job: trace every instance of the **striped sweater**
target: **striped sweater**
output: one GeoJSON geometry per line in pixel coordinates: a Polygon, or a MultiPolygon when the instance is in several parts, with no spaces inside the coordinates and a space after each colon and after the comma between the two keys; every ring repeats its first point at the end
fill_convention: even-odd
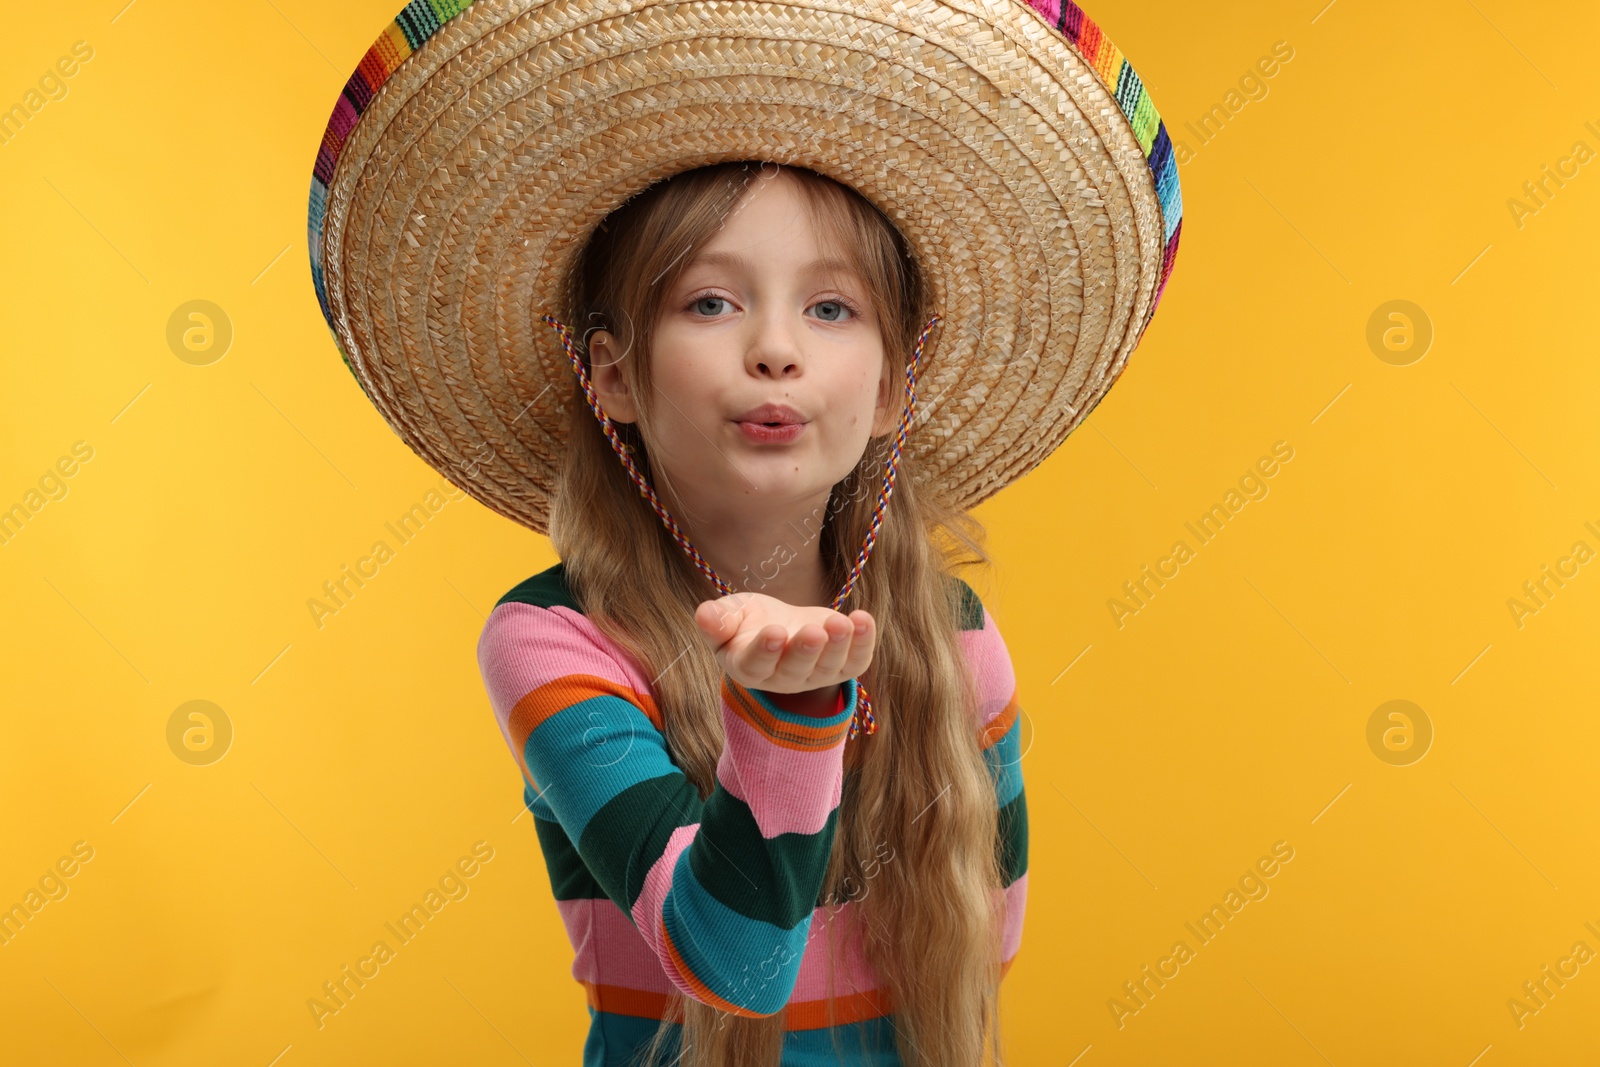
{"type": "MultiPolygon", "coordinates": [[[[677,992],[743,1017],[785,1013],[784,1067],[814,1067],[841,1062],[835,1041],[853,1063],[897,1067],[891,1004],[861,950],[853,900],[824,901],[821,886],[844,790],[843,751],[858,691],[850,679],[834,714],[814,718],[783,711],[763,691],[745,688],[724,675],[720,695],[725,738],[712,793],[704,799],[672,759],[647,677],[633,658],[584,617],[558,564],[515,586],[496,603],[477,645],[478,660],[493,710],[524,780],[524,796],[575,957],[570,973],[586,990],[590,1022],[583,1067],[619,1067],[645,1043],[668,1014],[668,993],[677,992]],[[828,993],[829,966],[834,968],[834,997],[828,993]]],[[[1027,813],[1020,764],[1020,725],[1013,667],[997,625],[968,584],[952,576],[952,602],[980,695],[973,722],[995,786],[1009,908],[1002,956],[1008,969],[1020,945],[1027,881],[1027,813]]]]}

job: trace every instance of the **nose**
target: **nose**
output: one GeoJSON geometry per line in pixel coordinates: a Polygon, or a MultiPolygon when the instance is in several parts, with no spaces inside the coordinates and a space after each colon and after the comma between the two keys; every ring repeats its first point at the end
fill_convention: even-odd
{"type": "Polygon", "coordinates": [[[787,311],[770,306],[749,319],[753,333],[748,346],[746,358],[747,371],[756,376],[781,379],[796,376],[803,372],[804,359],[799,338],[802,327],[787,311]]]}

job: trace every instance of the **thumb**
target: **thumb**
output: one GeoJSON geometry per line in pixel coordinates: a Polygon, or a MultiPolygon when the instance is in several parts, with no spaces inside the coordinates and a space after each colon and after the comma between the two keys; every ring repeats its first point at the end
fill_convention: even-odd
{"type": "Polygon", "coordinates": [[[719,647],[727,642],[738,632],[743,612],[737,602],[729,598],[725,598],[718,600],[708,600],[701,603],[696,610],[695,621],[702,631],[719,647]]]}

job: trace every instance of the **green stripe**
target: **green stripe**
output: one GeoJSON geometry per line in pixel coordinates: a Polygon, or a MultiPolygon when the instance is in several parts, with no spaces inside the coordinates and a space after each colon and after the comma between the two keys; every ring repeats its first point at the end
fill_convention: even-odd
{"type": "Polygon", "coordinates": [[[597,810],[583,831],[577,846],[599,884],[617,905],[629,913],[642,890],[651,865],[662,855],[673,832],[681,826],[701,822],[703,805],[697,789],[680,771],[645,780],[621,790],[597,810]]]}
{"type": "Polygon", "coordinates": [[[812,834],[788,833],[764,839],[749,807],[721,789],[706,800],[701,835],[706,836],[705,824],[714,825],[713,847],[695,851],[690,858],[690,868],[697,881],[711,896],[738,914],[788,930],[813,912],[836,830],[838,809],[830,811],[821,830],[812,834]]]}
{"type": "Polygon", "coordinates": [[[706,892],[738,914],[790,930],[819,905],[817,887],[822,880],[837,827],[837,807],[816,834],[787,833],[766,839],[745,803],[720,789],[702,804],[694,786],[680,772],[639,782],[619,792],[598,810],[585,829],[577,850],[559,825],[534,819],[557,900],[608,897],[630,914],[653,863],[664,853],[670,838],[680,825],[701,824],[697,836],[705,837],[712,847],[690,851],[690,870],[706,892]]]}
{"type": "Polygon", "coordinates": [[[544,857],[556,901],[605,898],[606,894],[600,884],[596,881],[566,833],[559,823],[534,817],[534,826],[544,857]]]}
{"type": "Polygon", "coordinates": [[[395,25],[400,28],[413,52],[417,50],[431,35],[437,27],[437,19],[426,3],[418,4],[416,0],[411,0],[395,18],[395,25]]]}
{"type": "Polygon", "coordinates": [[[998,841],[1001,866],[1008,886],[1026,873],[1028,866],[1028,818],[1025,792],[1021,792],[1010,802],[1000,808],[998,841]]]}
{"type": "Polygon", "coordinates": [[[981,630],[983,626],[983,607],[980,600],[970,585],[963,580],[952,576],[950,580],[952,584],[951,589],[953,604],[957,614],[957,628],[961,630],[981,630]]]}
{"type": "MultiPolygon", "coordinates": [[[[534,817],[534,825],[544,856],[555,900],[596,899],[608,896],[559,824],[534,817]]],[[[1028,865],[1028,821],[1025,792],[999,810],[999,852],[1006,885],[1010,884],[1026,873],[1028,865]]],[[[792,916],[792,911],[787,915],[752,915],[774,923],[792,916]]],[[[830,904],[820,896],[805,910],[830,904]]],[[[626,909],[630,911],[638,891],[627,894],[626,909]]],[[[713,877],[695,868],[696,878],[713,877]]],[[[656,854],[665,849],[664,836],[656,854]]],[[[830,822],[836,822],[837,810],[830,817],[830,822]]],[[[792,927],[793,921],[784,922],[785,928],[792,927]]],[[[721,844],[724,835],[719,834],[717,844],[721,844]]]]}
{"type": "Polygon", "coordinates": [[[458,14],[471,4],[472,0],[429,0],[429,4],[441,24],[458,14]]]}
{"type": "Polygon", "coordinates": [[[522,603],[546,608],[560,606],[583,613],[566,581],[564,565],[559,563],[521,582],[502,596],[496,605],[511,602],[522,603]]]}

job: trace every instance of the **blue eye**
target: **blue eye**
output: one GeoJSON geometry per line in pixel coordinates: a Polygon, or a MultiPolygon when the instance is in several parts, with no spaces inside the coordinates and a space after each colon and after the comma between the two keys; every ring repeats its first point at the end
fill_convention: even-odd
{"type": "MultiPolygon", "coordinates": [[[[860,315],[860,309],[852,303],[841,298],[834,298],[817,302],[811,307],[833,309],[818,317],[822,322],[843,322],[860,315]]],[[[730,304],[727,298],[708,292],[696,294],[690,298],[686,306],[686,310],[691,310],[703,317],[719,317],[716,311],[704,305],[711,304],[730,304]]]]}

